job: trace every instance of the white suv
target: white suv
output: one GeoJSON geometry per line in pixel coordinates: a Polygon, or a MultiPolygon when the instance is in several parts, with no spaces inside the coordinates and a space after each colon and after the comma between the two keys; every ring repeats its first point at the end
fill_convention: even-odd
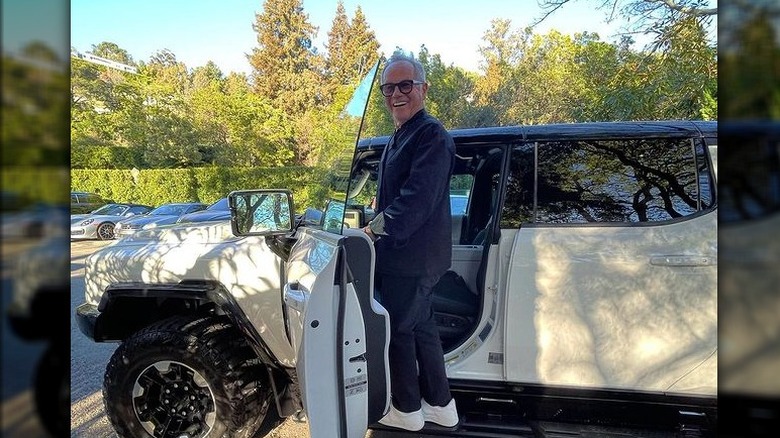
{"type": "MultiPolygon", "coordinates": [[[[426,424],[426,431],[454,436],[543,436],[551,434],[638,434],[714,436],[717,430],[717,220],[714,153],[716,149],[716,122],[656,121],[483,128],[452,131],[458,153],[451,192],[469,195],[465,213],[453,215],[453,263],[434,292],[434,306],[444,348],[448,376],[462,421],[452,430],[426,424]]],[[[374,252],[370,240],[355,228],[370,219],[377,169],[387,137],[360,140],[347,175],[330,179],[342,182],[341,197],[330,200],[318,226],[295,226],[291,193],[283,190],[236,191],[229,196],[232,230],[216,224],[141,232],[96,252],[86,262],[86,302],[76,312],[82,331],[96,341],[122,341],[107,367],[104,391],[107,413],[121,437],[183,433],[189,436],[263,436],[287,416],[307,417],[312,437],[363,437],[390,406],[386,355],[389,332],[386,312],[373,297],[374,252]]]]}

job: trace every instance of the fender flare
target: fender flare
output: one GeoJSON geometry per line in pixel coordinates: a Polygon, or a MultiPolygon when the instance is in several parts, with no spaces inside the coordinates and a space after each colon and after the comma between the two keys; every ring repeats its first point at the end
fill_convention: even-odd
{"type": "Polygon", "coordinates": [[[211,313],[227,316],[230,320],[246,337],[250,345],[264,363],[275,368],[283,369],[260,335],[239,306],[235,299],[221,283],[211,280],[186,280],[179,283],[165,283],[155,284],[136,282],[115,283],[107,287],[97,308],[98,313],[93,330],[93,339],[97,342],[121,341],[138,330],[152,323],[171,316],[184,314],[211,313]]]}

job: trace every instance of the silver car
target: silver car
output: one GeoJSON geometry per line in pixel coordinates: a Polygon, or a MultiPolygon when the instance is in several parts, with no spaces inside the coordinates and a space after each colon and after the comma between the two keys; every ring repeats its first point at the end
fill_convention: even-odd
{"type": "Polygon", "coordinates": [[[114,229],[114,233],[116,238],[124,237],[132,234],[141,229],[149,229],[164,225],[176,223],[181,216],[186,214],[204,210],[209,205],[198,202],[187,202],[185,203],[170,203],[159,206],[147,214],[140,216],[135,216],[118,221],[114,229]]]}
{"type": "Polygon", "coordinates": [[[114,230],[115,224],[120,220],[132,216],[143,215],[154,209],[153,207],[145,205],[125,203],[112,203],[99,208],[88,214],[71,215],[71,240],[78,239],[93,239],[108,240],[114,238],[114,230]]]}

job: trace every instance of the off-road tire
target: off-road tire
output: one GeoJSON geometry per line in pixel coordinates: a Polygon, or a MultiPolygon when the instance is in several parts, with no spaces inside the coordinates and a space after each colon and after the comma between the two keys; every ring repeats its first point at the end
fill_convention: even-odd
{"type": "Polygon", "coordinates": [[[256,356],[241,333],[226,318],[208,317],[193,318],[176,316],[159,322],[137,332],[124,341],[109,360],[104,378],[103,397],[107,415],[119,437],[128,438],[148,437],[165,438],[185,435],[191,438],[245,438],[258,436],[261,430],[275,427],[280,422],[275,408],[271,403],[272,398],[265,366],[257,360],[256,356]],[[177,414],[171,414],[169,406],[176,406],[177,414]]]}

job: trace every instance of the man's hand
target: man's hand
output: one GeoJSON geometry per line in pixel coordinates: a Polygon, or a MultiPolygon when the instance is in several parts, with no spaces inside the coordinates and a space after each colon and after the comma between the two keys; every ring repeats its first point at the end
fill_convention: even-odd
{"type": "Polygon", "coordinates": [[[372,241],[376,241],[378,238],[373,232],[369,226],[366,226],[361,229],[370,237],[372,241]]]}

